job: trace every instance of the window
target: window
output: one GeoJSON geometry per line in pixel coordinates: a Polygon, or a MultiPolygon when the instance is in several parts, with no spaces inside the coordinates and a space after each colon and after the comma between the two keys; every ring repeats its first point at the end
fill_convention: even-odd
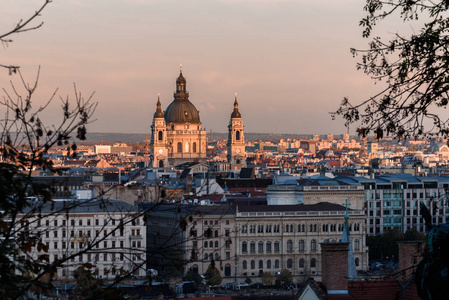
{"type": "Polygon", "coordinates": [[[75,220],[72,219],[71,222],[71,226],[75,226],[75,220]]]}
{"type": "Polygon", "coordinates": [[[226,260],[230,260],[230,252],[226,252],[225,254],[226,256],[226,260]]]}
{"type": "Polygon", "coordinates": [[[359,265],[359,258],[355,258],[355,266],[358,267],[359,265]]]}
{"type": "Polygon", "coordinates": [[[195,153],[197,152],[197,146],[196,142],[193,142],[192,147],[192,152],[195,153]]]}
{"type": "Polygon", "coordinates": [[[304,251],[305,245],[304,240],[300,240],[299,243],[298,247],[299,245],[299,251],[304,251]]]}
{"type": "Polygon", "coordinates": [[[263,252],[263,242],[261,241],[259,242],[258,243],[258,252],[263,252]]]}
{"type": "Polygon", "coordinates": [[[218,249],[218,241],[215,241],[214,245],[216,249],[217,247],[218,249]]]}
{"type": "Polygon", "coordinates": [[[317,267],[316,266],[316,259],[314,258],[312,258],[310,263],[310,267],[313,268],[317,267]]]}
{"type": "Polygon", "coordinates": [[[251,260],[251,269],[255,269],[255,261],[253,260],[251,260]]]}
{"type": "Polygon", "coordinates": [[[270,269],[271,267],[271,260],[267,260],[267,269],[270,269]]]}
{"type": "Polygon", "coordinates": [[[360,250],[360,243],[358,239],[357,238],[354,242],[354,249],[356,250],[360,250]]]}
{"type": "Polygon", "coordinates": [[[288,240],[287,243],[287,251],[291,252],[293,249],[293,242],[290,240],[288,240]]]}
{"type": "Polygon", "coordinates": [[[219,257],[218,253],[215,253],[215,260],[218,261],[219,257]]]}
{"type": "Polygon", "coordinates": [[[255,252],[255,242],[251,242],[250,245],[250,252],[255,252]]]}
{"type": "Polygon", "coordinates": [[[230,244],[231,244],[230,240],[226,240],[225,245],[225,246],[228,250],[230,248],[230,244]]]}
{"type": "Polygon", "coordinates": [[[259,269],[263,269],[263,260],[259,260],[259,264],[258,262],[259,266],[259,269]]]}
{"type": "Polygon", "coordinates": [[[266,245],[266,252],[271,252],[272,251],[271,247],[271,245],[272,247],[271,242],[267,242],[266,245]]]}
{"type": "Polygon", "coordinates": [[[206,252],[204,255],[204,260],[207,260],[208,258],[208,254],[206,252]]]}
{"type": "Polygon", "coordinates": [[[243,242],[242,245],[242,252],[245,253],[247,252],[247,242],[243,242]]]}
{"type": "Polygon", "coordinates": [[[58,220],[54,220],[54,226],[58,226],[58,220]]]}
{"type": "Polygon", "coordinates": [[[225,276],[231,276],[231,266],[230,264],[226,264],[225,267],[225,271],[224,269],[225,276]]]}
{"type": "Polygon", "coordinates": [[[275,268],[278,269],[279,267],[279,260],[276,259],[275,262],[275,268]]]}
{"type": "Polygon", "coordinates": [[[209,243],[209,247],[212,248],[213,248],[213,241],[210,241],[209,243]]]}
{"type": "Polygon", "coordinates": [[[242,265],[242,269],[246,270],[247,268],[247,261],[245,260],[243,260],[242,265]]]}
{"type": "Polygon", "coordinates": [[[83,222],[81,218],[79,221],[79,226],[82,226],[83,224],[83,222]]]}
{"type": "Polygon", "coordinates": [[[288,259],[287,262],[287,268],[290,269],[293,267],[293,263],[292,259],[288,259]]]}
{"type": "Polygon", "coordinates": [[[300,259],[299,260],[299,268],[304,268],[304,259],[302,258],[300,259]]]}
{"type": "Polygon", "coordinates": [[[190,150],[190,146],[189,142],[186,142],[185,145],[185,151],[187,154],[190,150]]]}
{"type": "Polygon", "coordinates": [[[230,236],[230,231],[229,230],[225,230],[225,236],[228,237],[230,236]]]}
{"type": "Polygon", "coordinates": [[[182,144],[183,143],[179,142],[177,144],[177,151],[178,153],[182,153],[182,144]]]}
{"type": "Polygon", "coordinates": [[[316,240],[313,239],[311,242],[311,250],[313,251],[317,250],[316,247],[316,240]]]}
{"type": "Polygon", "coordinates": [[[218,237],[218,230],[215,230],[214,232],[214,236],[217,237],[218,237]]]}
{"type": "Polygon", "coordinates": [[[204,243],[204,248],[207,248],[208,246],[208,242],[206,240],[204,243]]]}
{"type": "Polygon", "coordinates": [[[158,131],[158,139],[159,141],[163,140],[163,132],[162,131],[158,131]]]}
{"type": "Polygon", "coordinates": [[[275,252],[279,252],[280,251],[279,248],[279,242],[276,241],[274,244],[274,250],[275,252]]]}

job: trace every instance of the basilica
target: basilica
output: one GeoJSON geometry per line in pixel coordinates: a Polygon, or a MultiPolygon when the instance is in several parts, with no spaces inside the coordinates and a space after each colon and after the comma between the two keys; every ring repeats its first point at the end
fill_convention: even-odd
{"type": "MultiPolygon", "coordinates": [[[[163,112],[159,95],[157,102],[156,109],[151,127],[151,156],[152,161],[151,166],[154,168],[173,167],[184,163],[193,162],[206,162],[207,134],[202,125],[200,119],[199,112],[189,99],[189,93],[186,88],[186,80],[182,73],[182,67],[180,73],[176,81],[176,90],[174,94],[174,99],[163,112]]],[[[230,165],[245,165],[245,151],[244,128],[236,96],[234,103],[234,109],[232,113],[228,127],[227,160],[230,165]]]]}

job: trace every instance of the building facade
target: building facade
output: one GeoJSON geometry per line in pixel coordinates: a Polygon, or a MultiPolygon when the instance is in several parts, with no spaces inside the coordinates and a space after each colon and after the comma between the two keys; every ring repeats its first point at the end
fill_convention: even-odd
{"type": "MultiPolygon", "coordinates": [[[[276,274],[284,269],[289,269],[297,282],[310,277],[321,276],[321,254],[320,243],[341,241],[343,232],[345,208],[340,205],[328,203],[320,203],[312,205],[295,205],[239,206],[236,210],[236,225],[239,230],[236,240],[237,256],[236,272],[240,278],[257,277],[266,272],[276,274]]],[[[355,263],[357,270],[368,270],[368,252],[365,239],[366,230],[365,223],[365,216],[363,210],[349,210],[349,225],[353,248],[355,263]]]]}
{"type": "Polygon", "coordinates": [[[39,215],[31,209],[18,216],[28,222],[27,229],[29,233],[40,234],[42,243],[48,247],[48,251],[32,249],[30,256],[35,260],[42,255],[48,255],[48,263],[52,264],[61,260],[61,264],[57,271],[57,276],[61,279],[73,279],[74,272],[85,263],[93,263],[93,274],[99,278],[113,279],[118,275],[123,274],[121,270],[128,272],[136,276],[146,276],[146,269],[142,264],[145,258],[146,234],[146,226],[136,207],[119,200],[87,200],[76,204],[69,200],[58,200],[51,203],[40,204],[38,200],[32,204],[41,207],[39,215]]]}

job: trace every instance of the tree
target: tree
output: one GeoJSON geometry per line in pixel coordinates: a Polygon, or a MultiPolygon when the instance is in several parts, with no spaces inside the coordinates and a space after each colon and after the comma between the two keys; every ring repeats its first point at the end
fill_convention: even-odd
{"type": "Polygon", "coordinates": [[[277,277],[277,280],[284,283],[292,282],[293,278],[293,276],[291,272],[287,269],[283,269],[277,277]]]}
{"type": "Polygon", "coordinates": [[[215,266],[215,262],[213,260],[204,274],[206,280],[206,284],[209,285],[215,286],[221,284],[221,283],[223,279],[219,271],[215,266]]]}
{"type": "Polygon", "coordinates": [[[251,284],[252,282],[251,278],[248,276],[246,277],[244,282],[248,284],[251,284]]]}
{"type": "Polygon", "coordinates": [[[194,281],[196,286],[198,286],[202,284],[203,278],[199,274],[194,272],[190,269],[189,269],[184,277],[184,280],[187,281],[194,281]]]}
{"type": "Polygon", "coordinates": [[[272,285],[274,280],[274,275],[269,272],[264,272],[261,278],[262,283],[265,285],[272,285]]]}
{"type": "MultiPolygon", "coordinates": [[[[12,28],[4,33],[0,33],[0,43],[7,46],[14,41],[11,38],[11,37],[20,33],[31,31],[40,28],[43,24],[43,22],[33,26],[33,21],[40,16],[42,12],[53,0],[44,0],[40,7],[30,16],[26,19],[22,19],[12,28]]],[[[20,67],[16,65],[10,64],[4,64],[0,63],[0,67],[8,69],[10,74],[17,73],[20,67]]]]}
{"type": "Polygon", "coordinates": [[[372,38],[368,49],[362,50],[351,49],[351,53],[355,56],[361,55],[361,61],[357,64],[357,68],[362,70],[376,81],[383,81],[387,84],[384,89],[359,104],[353,105],[345,97],[339,109],[331,114],[333,118],[341,115],[346,121],[346,125],[353,123],[362,123],[358,131],[362,137],[374,132],[378,138],[388,135],[401,139],[418,137],[449,136],[449,121],[444,115],[437,113],[439,109],[447,107],[449,99],[449,79],[448,75],[449,65],[449,21],[447,14],[449,7],[448,1],[444,0],[431,1],[425,0],[394,0],[390,1],[376,0],[367,0],[364,9],[368,15],[360,21],[360,26],[364,27],[363,37],[367,38],[371,36],[375,25],[388,17],[399,16],[408,26],[419,25],[421,30],[414,28],[411,34],[396,33],[388,42],[379,37],[372,38]]]}
{"type": "Polygon", "coordinates": [[[398,256],[399,250],[397,242],[404,240],[404,235],[398,229],[394,228],[385,232],[381,235],[373,236],[367,236],[367,245],[369,248],[369,254],[370,260],[378,261],[379,260],[381,261],[385,259],[393,259],[396,261],[398,260],[398,256]]]}
{"type": "Polygon", "coordinates": [[[404,236],[404,240],[407,241],[424,241],[426,240],[426,236],[418,231],[415,227],[412,227],[405,232],[404,236]]]}

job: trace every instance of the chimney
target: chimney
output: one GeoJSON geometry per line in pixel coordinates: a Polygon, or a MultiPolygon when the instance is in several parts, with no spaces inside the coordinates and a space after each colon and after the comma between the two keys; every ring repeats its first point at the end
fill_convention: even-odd
{"type": "Polygon", "coordinates": [[[398,267],[401,272],[400,275],[400,279],[402,282],[407,281],[416,270],[416,266],[422,259],[424,248],[424,241],[418,241],[398,241],[399,251],[399,265],[398,267]]]}
{"type": "Polygon", "coordinates": [[[345,242],[330,242],[326,243],[321,243],[322,261],[322,282],[327,291],[327,295],[348,295],[348,255],[349,243],[345,242]]]}

